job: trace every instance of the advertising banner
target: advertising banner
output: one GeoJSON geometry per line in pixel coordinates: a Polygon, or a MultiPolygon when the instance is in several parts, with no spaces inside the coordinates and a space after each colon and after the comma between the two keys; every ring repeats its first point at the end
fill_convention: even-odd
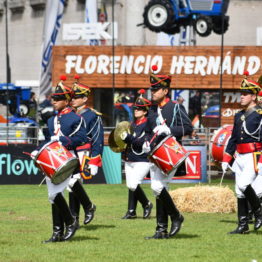
{"type": "MultiPolygon", "coordinates": [[[[31,153],[37,147],[33,145],[9,145],[7,146],[0,146],[0,184],[40,184],[45,177],[41,171],[34,165],[34,161],[27,155],[23,152],[31,153]]],[[[84,183],[92,184],[101,183],[107,183],[102,169],[100,169],[97,175],[88,180],[85,180],[84,183]]]]}
{"type": "MultiPolygon", "coordinates": [[[[74,75],[77,73],[83,83],[87,83],[91,88],[112,88],[113,82],[115,88],[149,88],[149,77],[152,65],[157,65],[158,69],[155,73],[163,73],[172,75],[171,88],[184,89],[220,89],[221,53],[220,46],[185,46],[181,47],[163,46],[116,46],[114,49],[114,58],[112,55],[112,46],[54,46],[53,51],[53,63],[52,78],[53,84],[58,83],[60,74],[65,74],[69,77],[67,79],[68,86],[74,82],[74,75]]],[[[223,69],[223,89],[238,89],[243,77],[244,70],[249,70],[250,79],[257,80],[261,74],[262,46],[224,46],[223,69]]]]}
{"type": "MultiPolygon", "coordinates": [[[[185,161],[186,171],[186,175],[184,176],[174,176],[171,181],[171,183],[190,183],[207,182],[207,150],[206,146],[184,146],[185,149],[190,152],[189,156],[187,157],[185,161]]],[[[144,183],[150,183],[150,178],[148,177],[144,179],[144,183]]]]}

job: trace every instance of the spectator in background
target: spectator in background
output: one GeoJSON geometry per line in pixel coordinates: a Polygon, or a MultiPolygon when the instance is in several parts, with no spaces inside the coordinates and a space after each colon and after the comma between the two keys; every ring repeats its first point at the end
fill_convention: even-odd
{"type": "Polygon", "coordinates": [[[201,101],[200,92],[198,91],[196,91],[194,96],[189,99],[189,115],[192,121],[197,115],[199,117],[201,114],[201,101]]]}
{"type": "Polygon", "coordinates": [[[178,96],[177,100],[178,104],[181,104],[182,105],[185,100],[182,96],[178,96]]]}
{"type": "Polygon", "coordinates": [[[51,94],[46,94],[45,96],[45,100],[39,105],[41,108],[52,107],[51,98],[51,94]]]}
{"type": "Polygon", "coordinates": [[[32,118],[32,119],[36,120],[37,104],[36,98],[36,94],[33,92],[31,92],[31,95],[29,103],[29,110],[28,117],[32,118]]]}

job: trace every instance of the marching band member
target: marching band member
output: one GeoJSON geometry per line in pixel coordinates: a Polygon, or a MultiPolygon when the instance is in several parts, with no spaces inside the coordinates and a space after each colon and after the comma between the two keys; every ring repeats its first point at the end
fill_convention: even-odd
{"type": "MultiPolygon", "coordinates": [[[[146,139],[143,145],[144,152],[150,152],[153,147],[163,140],[163,138],[169,135],[174,136],[181,144],[182,137],[191,134],[193,130],[191,122],[183,106],[175,102],[171,101],[168,95],[170,90],[171,76],[169,75],[159,75],[151,74],[150,79],[151,84],[152,102],[153,104],[149,110],[147,123],[145,131],[146,133],[146,139]],[[154,143],[150,143],[152,137],[156,136],[154,143]]],[[[145,239],[160,239],[172,237],[177,234],[181,227],[184,218],[175,205],[168,191],[168,184],[171,180],[175,172],[175,170],[167,176],[155,165],[152,165],[150,169],[151,179],[151,187],[156,197],[156,220],[157,224],[155,233],[152,237],[148,237],[145,239]],[[167,232],[168,226],[168,215],[171,219],[171,228],[169,232],[167,232]]],[[[157,66],[152,66],[152,71],[157,71],[157,66]]]]}
{"type": "Polygon", "coordinates": [[[94,217],[94,214],[96,210],[96,206],[92,203],[89,197],[84,189],[82,185],[82,178],[89,179],[97,174],[98,168],[102,166],[102,155],[104,140],[104,132],[101,118],[101,114],[87,106],[88,98],[91,91],[89,87],[78,82],[79,77],[77,74],[75,77],[76,81],[73,86],[73,91],[74,93],[71,104],[76,110],[76,113],[82,116],[85,122],[85,131],[88,142],[84,145],[79,147],[76,149],[79,157],[81,169],[79,173],[73,175],[69,183],[69,206],[72,213],[76,218],[79,222],[80,202],[84,210],[85,214],[84,221],[83,223],[86,224],[90,223],[94,217]]]}
{"type": "Polygon", "coordinates": [[[262,197],[262,176],[257,174],[256,166],[257,162],[256,157],[262,149],[262,129],[261,110],[257,105],[257,95],[261,87],[259,83],[247,79],[248,72],[245,72],[246,77],[242,82],[240,87],[241,95],[241,99],[240,103],[243,108],[243,110],[237,113],[234,118],[234,124],[232,134],[227,146],[223,157],[222,166],[223,172],[225,173],[233,161],[233,155],[235,159],[231,169],[235,172],[235,191],[237,196],[238,218],[238,227],[229,234],[244,234],[249,232],[248,219],[248,203],[250,204],[255,218],[254,229],[257,230],[262,226],[262,210],[259,197],[262,197]]]}
{"type": "Polygon", "coordinates": [[[128,193],[128,210],[126,214],[122,219],[132,219],[137,217],[136,210],[138,200],[142,204],[143,210],[143,218],[145,219],[150,216],[153,205],[148,199],[145,194],[143,190],[140,186],[144,178],[149,172],[150,168],[150,164],[147,158],[147,154],[142,151],[142,146],[135,142],[140,139],[145,135],[144,129],[145,129],[147,118],[146,116],[149,109],[151,103],[147,99],[143,98],[142,94],[144,94],[145,90],[139,90],[140,95],[135,102],[133,107],[134,111],[134,115],[135,121],[131,125],[132,134],[130,134],[126,131],[121,134],[121,138],[127,145],[126,150],[122,153],[122,157],[125,162],[125,166],[126,184],[129,190],[128,193]]]}
{"type": "MultiPolygon", "coordinates": [[[[85,133],[84,120],[79,115],[75,114],[69,106],[72,92],[70,88],[64,85],[62,80],[65,80],[65,77],[61,77],[60,83],[56,86],[55,91],[52,95],[52,102],[54,109],[58,112],[56,116],[53,116],[48,119],[48,129],[49,131],[45,140],[60,141],[64,147],[71,151],[76,149],[76,147],[81,145],[87,141],[85,133]]],[[[52,205],[53,234],[50,239],[43,243],[65,241],[71,239],[77,229],[77,224],[75,219],[72,215],[63,194],[64,189],[67,187],[70,179],[70,176],[58,185],[53,184],[50,178],[46,176],[46,182],[48,190],[48,198],[52,205]],[[65,234],[64,231],[64,222],[65,224],[65,234]]],[[[37,155],[38,151],[33,151],[31,154],[33,157],[37,155]]]]}

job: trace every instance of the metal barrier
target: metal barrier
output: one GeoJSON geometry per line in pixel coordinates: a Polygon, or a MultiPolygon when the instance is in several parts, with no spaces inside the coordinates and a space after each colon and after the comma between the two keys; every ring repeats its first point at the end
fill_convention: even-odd
{"type": "MultiPolygon", "coordinates": [[[[17,144],[31,144],[38,145],[44,140],[43,129],[47,127],[30,126],[26,126],[22,123],[15,124],[10,124],[7,126],[1,123],[0,126],[0,145],[17,144]]],[[[197,133],[198,137],[185,137],[183,140],[183,145],[192,146],[196,145],[197,146],[202,145],[207,147],[207,171],[208,181],[211,182],[211,176],[219,172],[218,168],[213,169],[215,166],[212,159],[210,149],[211,139],[214,133],[219,127],[215,128],[214,127],[210,128],[203,128],[195,129],[196,133],[197,133]]],[[[115,128],[113,127],[105,127],[105,145],[108,145],[107,141],[109,133],[115,128]]]]}

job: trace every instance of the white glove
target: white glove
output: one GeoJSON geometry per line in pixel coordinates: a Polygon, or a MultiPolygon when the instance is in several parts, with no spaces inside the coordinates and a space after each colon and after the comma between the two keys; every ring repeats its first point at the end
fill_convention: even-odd
{"type": "Polygon", "coordinates": [[[89,165],[90,173],[93,177],[94,176],[98,173],[98,166],[91,164],[89,165]]]}
{"type": "Polygon", "coordinates": [[[258,175],[262,175],[262,163],[258,163],[257,167],[258,171],[258,175]]]}
{"type": "Polygon", "coordinates": [[[229,167],[229,163],[227,162],[222,162],[222,167],[223,173],[225,173],[229,167]]]}
{"type": "Polygon", "coordinates": [[[59,141],[59,136],[51,136],[51,141],[59,141]]]}
{"type": "Polygon", "coordinates": [[[170,135],[171,133],[171,132],[170,128],[166,125],[159,125],[155,127],[153,131],[155,133],[157,133],[157,135],[166,134],[166,135],[170,135]]]}
{"type": "Polygon", "coordinates": [[[34,161],[38,153],[38,150],[35,150],[31,152],[31,157],[34,161]]]}
{"type": "Polygon", "coordinates": [[[149,153],[151,150],[150,145],[151,144],[147,141],[143,143],[142,150],[144,153],[149,153]]]}

